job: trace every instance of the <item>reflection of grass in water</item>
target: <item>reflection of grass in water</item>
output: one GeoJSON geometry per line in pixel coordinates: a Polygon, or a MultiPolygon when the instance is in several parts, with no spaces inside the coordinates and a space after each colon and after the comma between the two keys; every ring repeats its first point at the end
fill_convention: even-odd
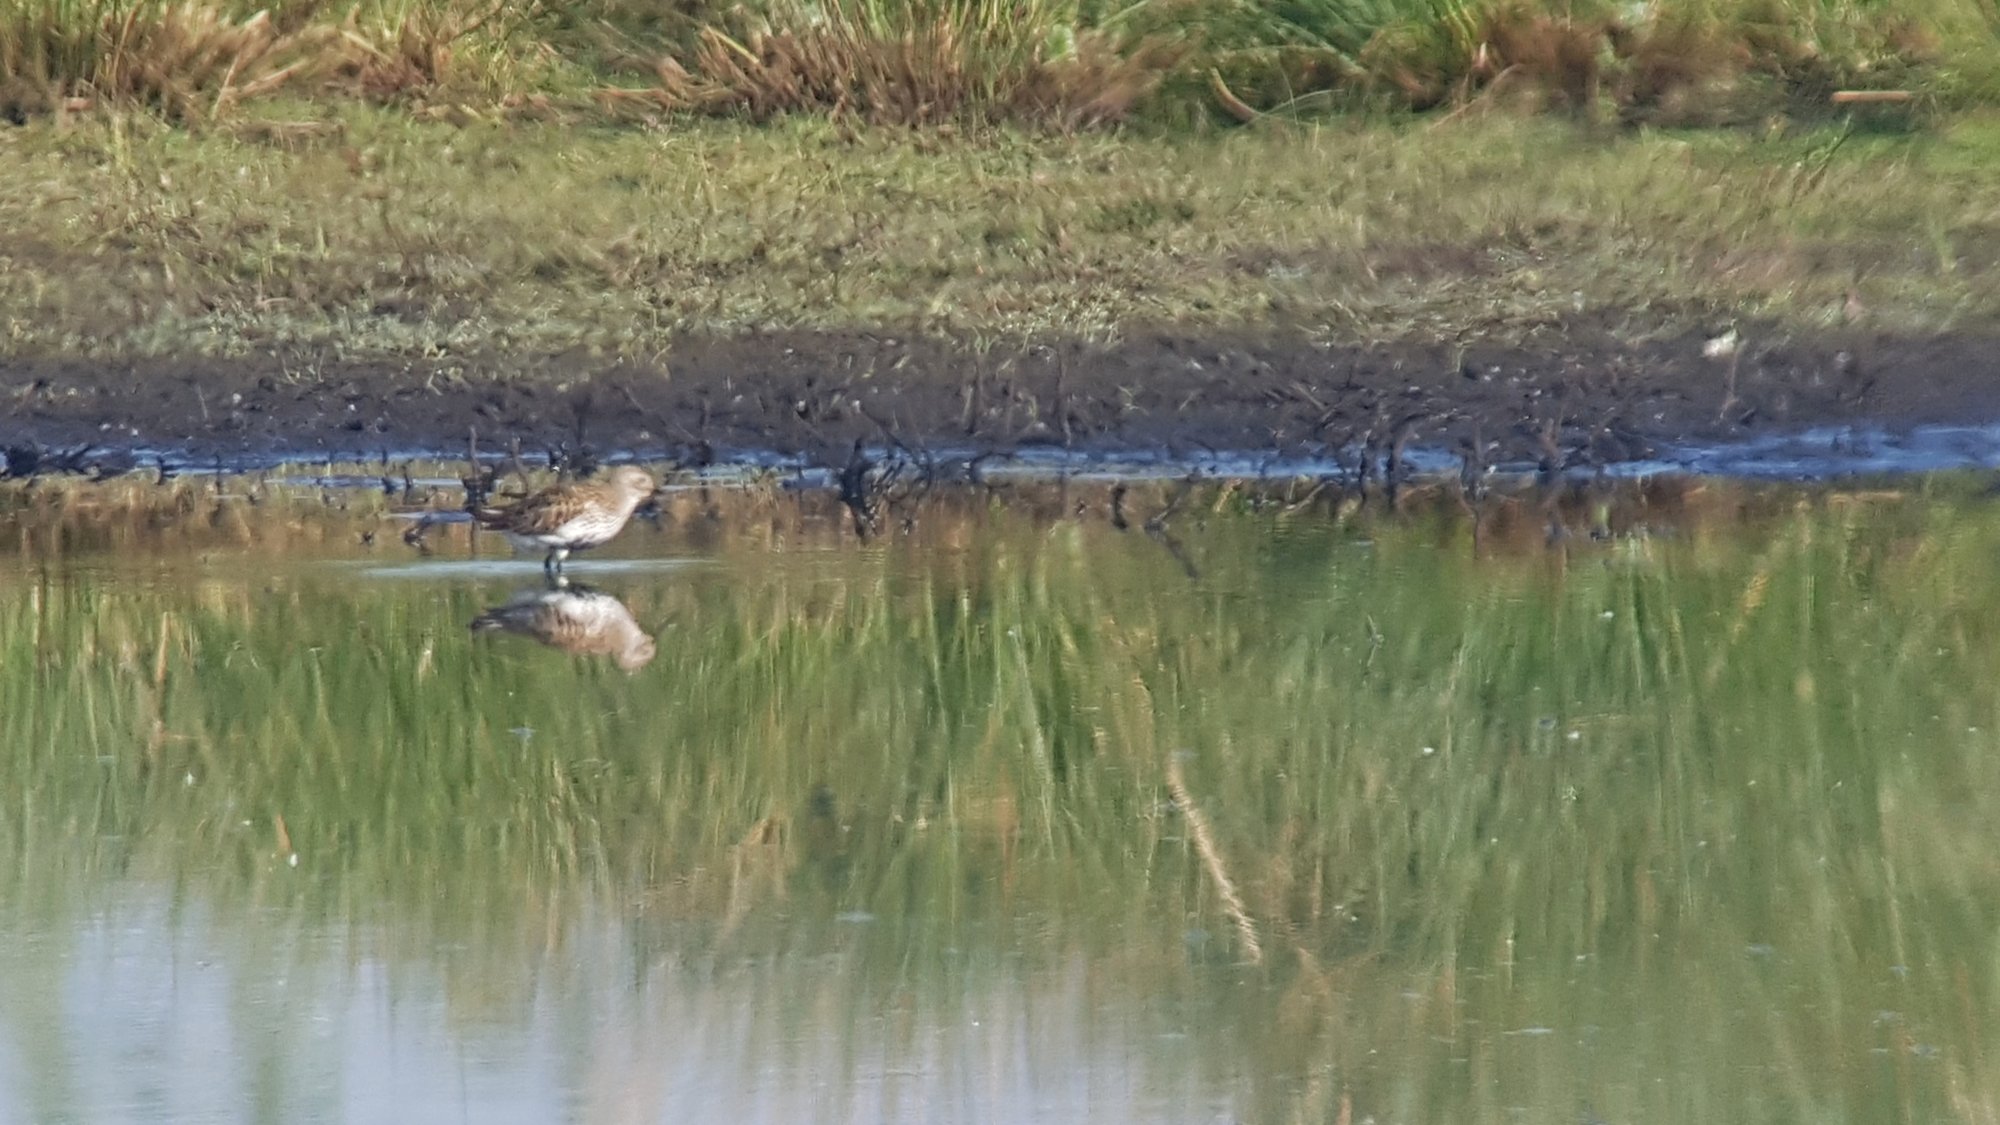
{"type": "Polygon", "coordinates": [[[519,644],[473,644],[461,629],[500,589],[326,586],[313,577],[177,590],[84,577],[0,586],[0,786],[13,795],[0,847],[8,916],[58,933],[135,877],[274,927],[344,921],[403,972],[438,966],[462,1019],[518,1019],[585,901],[621,905],[640,949],[780,958],[839,949],[842,971],[797,983],[814,1018],[859,1023],[903,992],[947,1012],[964,955],[988,975],[1021,948],[1031,975],[1083,951],[1115,991],[1178,998],[1242,1057],[1191,1065],[1282,1076],[1257,1088],[1266,1114],[1351,1096],[1356,1112],[1416,1120],[1504,1120],[1509,1105],[1628,1118],[1856,1119],[1990,1113],[2000,1097],[1984,1015],[1996,998],[1991,823],[1995,823],[1993,591],[1983,578],[2000,526],[1977,501],[1814,505],[1750,528],[1474,561],[1457,525],[1375,526],[1372,543],[1301,520],[1274,536],[1226,513],[1183,529],[1205,574],[1193,587],[1157,546],[1095,526],[996,524],[957,553],[880,552],[683,575],[625,593],[661,652],[639,677],[519,644]],[[1165,784],[1175,754],[1267,958],[1250,988],[1226,968],[1243,950],[1165,784]],[[279,817],[300,869],[279,856],[279,817]]]}

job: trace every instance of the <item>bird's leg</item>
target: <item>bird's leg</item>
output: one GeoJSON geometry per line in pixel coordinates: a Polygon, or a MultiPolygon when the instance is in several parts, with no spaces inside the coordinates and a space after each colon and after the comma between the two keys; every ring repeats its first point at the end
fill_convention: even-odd
{"type": "Polygon", "coordinates": [[[551,549],[545,557],[544,568],[545,575],[551,580],[555,579],[559,571],[559,564],[563,553],[557,549],[551,549]]]}

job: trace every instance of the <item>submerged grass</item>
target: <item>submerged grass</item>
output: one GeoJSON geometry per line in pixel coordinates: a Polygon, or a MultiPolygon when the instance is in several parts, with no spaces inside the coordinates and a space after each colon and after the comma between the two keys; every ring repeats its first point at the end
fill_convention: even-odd
{"type": "MultiPolygon", "coordinates": [[[[1075,520],[1038,526],[995,512],[946,535],[954,549],[832,554],[721,550],[727,565],[616,590],[663,643],[638,676],[542,649],[470,643],[462,625],[504,588],[360,579],[216,557],[197,582],[134,582],[87,551],[0,583],[0,891],[16,966],[150,887],[173,887],[185,917],[256,918],[257,939],[323,926],[358,936],[412,990],[431,980],[473,1025],[515,1027],[555,974],[583,973],[573,947],[607,911],[637,967],[606,963],[599,988],[756,980],[768,991],[740,1017],[701,1022],[751,1061],[825,1031],[859,1045],[828,1065],[852,1083],[902,1027],[961,1023],[965,991],[991,979],[1029,980],[1028,1005],[1057,1006],[1071,965],[1086,965],[1093,1012],[1146,996],[1189,1019],[1196,1093],[1232,1090],[1248,1119],[1316,1117],[1345,1101],[1356,1119],[1497,1121],[1591,1110],[1610,1119],[1979,1120],[2000,1103],[1996,1038],[1995,866],[1980,843],[1995,818],[1996,592],[1983,577],[2000,525],[1986,498],[1873,494],[1755,505],[1767,514],[1567,550],[1478,555],[1463,524],[1447,519],[1367,524],[1243,514],[1226,494],[1180,520],[1200,581],[1149,538],[1075,520]]],[[[0,989],[10,1021],[63,1021],[61,1003],[0,989]]],[[[290,974],[340,974],[305,945],[278,944],[290,974]]],[[[634,548],[658,553],[705,521],[634,548]]]]}

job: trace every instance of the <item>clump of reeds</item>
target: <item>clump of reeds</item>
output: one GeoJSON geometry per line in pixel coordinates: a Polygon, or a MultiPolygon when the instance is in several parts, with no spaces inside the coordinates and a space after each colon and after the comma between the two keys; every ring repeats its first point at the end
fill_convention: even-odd
{"type": "Polygon", "coordinates": [[[1610,108],[1630,120],[1711,120],[1827,105],[1830,94],[1842,88],[1932,87],[1951,38],[1962,41],[1964,53],[2000,49],[2000,13],[1984,12],[1991,0],[1938,0],[1906,7],[1846,0],[1656,0],[1634,4],[1538,0],[1311,0],[1275,7],[1222,0],[1186,0],[1165,9],[1135,6],[1133,20],[1155,31],[1172,28],[1205,42],[1204,62],[1225,110],[1239,117],[1321,101],[1373,101],[1414,109],[1497,100],[1587,114],[1610,108]]]}
{"type": "Polygon", "coordinates": [[[252,11],[244,0],[18,0],[0,7],[0,107],[14,121],[62,106],[145,106],[177,121],[213,119],[245,100],[288,86],[353,93],[378,100],[406,98],[464,80],[491,76],[508,56],[506,40],[539,6],[498,0],[371,0],[341,5],[305,0],[252,11]]]}
{"type": "Polygon", "coordinates": [[[659,99],[670,108],[740,113],[759,119],[787,112],[826,110],[878,124],[935,124],[962,118],[1026,120],[1068,128],[1121,120],[1163,76],[1163,55],[1152,47],[1127,48],[1107,34],[1079,28],[1075,6],[1056,0],[833,0],[818,6],[782,0],[753,15],[739,12],[729,24],[705,26],[684,58],[669,56],[659,62],[659,99]]]}
{"type": "Polygon", "coordinates": [[[16,0],[0,10],[0,84],[8,116],[16,118],[64,103],[88,103],[100,100],[149,106],[178,121],[211,118],[242,99],[264,94],[311,74],[323,63],[330,36],[324,27],[281,28],[265,10],[243,15],[219,0],[16,0]]]}
{"type": "MultiPolygon", "coordinates": [[[[337,85],[376,100],[395,100],[417,96],[444,87],[496,77],[509,59],[508,43],[517,29],[538,12],[538,3],[519,4],[504,0],[410,0],[401,4],[355,5],[337,27],[343,52],[335,69],[337,85]]],[[[487,85],[508,85],[506,75],[487,85]]],[[[492,90],[497,96],[517,91],[492,90]]]]}

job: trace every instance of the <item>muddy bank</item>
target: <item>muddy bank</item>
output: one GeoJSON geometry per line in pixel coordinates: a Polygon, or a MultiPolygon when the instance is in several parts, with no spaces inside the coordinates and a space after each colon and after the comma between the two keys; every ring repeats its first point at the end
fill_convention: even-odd
{"type": "Polygon", "coordinates": [[[464,359],[400,364],[310,365],[254,360],[150,359],[109,363],[27,358],[0,360],[0,439],[13,473],[130,461],[461,454],[474,430],[487,450],[518,444],[526,455],[584,450],[709,463],[780,454],[838,466],[855,442],[975,455],[1043,448],[1195,456],[1220,450],[1341,459],[1423,448],[1461,460],[1577,468],[1643,460],[1672,445],[1748,439],[1836,424],[1871,422],[1893,429],[1932,422],[2000,422],[2000,333],[1910,339],[1848,332],[1810,339],[1745,330],[1734,356],[1719,357],[1703,332],[1629,345],[1604,327],[1570,326],[1544,346],[1504,348],[1440,344],[1320,345],[1298,335],[1203,337],[1151,334],[1102,347],[1072,341],[990,348],[952,339],[823,332],[684,339],[657,364],[609,364],[576,356],[504,363],[509,374],[467,378],[462,371],[502,368],[464,359]]]}

